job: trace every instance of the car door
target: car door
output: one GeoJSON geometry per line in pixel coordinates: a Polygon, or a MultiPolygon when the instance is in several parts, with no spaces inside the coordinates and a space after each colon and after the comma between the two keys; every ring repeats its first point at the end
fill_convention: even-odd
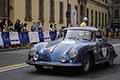
{"type": "Polygon", "coordinates": [[[105,59],[107,55],[107,46],[106,48],[105,43],[103,39],[104,38],[99,38],[101,39],[96,40],[96,47],[97,51],[96,49],[97,53],[97,61],[101,61],[105,60],[105,59]]]}

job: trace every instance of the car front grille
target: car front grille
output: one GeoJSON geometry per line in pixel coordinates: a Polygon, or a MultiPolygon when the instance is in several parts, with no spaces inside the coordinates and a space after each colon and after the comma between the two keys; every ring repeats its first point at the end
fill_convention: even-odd
{"type": "Polygon", "coordinates": [[[39,61],[43,61],[50,62],[51,60],[50,59],[50,55],[48,54],[39,54],[39,58],[38,59],[39,61]]]}

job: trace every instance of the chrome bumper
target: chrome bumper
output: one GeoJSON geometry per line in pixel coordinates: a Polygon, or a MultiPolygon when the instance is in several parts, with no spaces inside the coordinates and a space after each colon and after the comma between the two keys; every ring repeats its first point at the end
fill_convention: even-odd
{"type": "Polygon", "coordinates": [[[70,67],[78,67],[83,65],[79,63],[80,64],[67,63],[55,62],[50,62],[38,61],[26,61],[26,63],[30,65],[34,65],[47,66],[54,66],[67,67],[67,66],[70,67]]]}

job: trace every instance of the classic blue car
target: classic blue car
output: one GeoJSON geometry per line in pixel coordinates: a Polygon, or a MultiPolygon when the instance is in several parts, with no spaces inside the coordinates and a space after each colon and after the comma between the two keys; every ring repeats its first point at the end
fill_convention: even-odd
{"type": "Polygon", "coordinates": [[[97,28],[91,27],[71,27],[73,28],[69,28],[65,29],[65,36],[61,39],[63,40],[58,40],[51,42],[45,42],[36,44],[31,48],[29,52],[28,59],[26,62],[28,64],[35,66],[36,69],[38,70],[45,69],[50,68],[48,69],[53,69],[57,67],[78,67],[84,71],[85,72],[87,72],[94,67],[95,67],[95,64],[104,63],[109,64],[107,65],[112,65],[115,57],[117,56],[112,45],[108,43],[106,39],[104,39],[101,33],[97,28]]]}

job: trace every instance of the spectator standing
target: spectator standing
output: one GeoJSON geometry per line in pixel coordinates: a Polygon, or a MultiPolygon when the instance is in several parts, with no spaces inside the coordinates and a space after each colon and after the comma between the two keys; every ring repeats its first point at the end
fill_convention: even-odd
{"type": "Polygon", "coordinates": [[[117,26],[116,29],[116,37],[120,36],[119,35],[119,26],[117,26]]]}
{"type": "Polygon", "coordinates": [[[22,23],[20,24],[21,30],[21,32],[24,26],[24,23],[22,23]]]}
{"type": "Polygon", "coordinates": [[[9,28],[8,26],[8,31],[10,32],[14,31],[13,27],[13,23],[8,19],[8,24],[9,28]]]}
{"type": "Polygon", "coordinates": [[[43,30],[43,26],[41,22],[39,20],[36,26],[36,29],[39,33],[40,38],[40,42],[44,42],[44,37],[43,30]]]}
{"type": "Polygon", "coordinates": [[[27,30],[27,23],[24,23],[22,29],[23,32],[26,32],[27,30]]]}
{"type": "Polygon", "coordinates": [[[5,31],[6,25],[6,19],[3,19],[0,23],[0,30],[1,32],[5,31]]]}
{"type": "Polygon", "coordinates": [[[51,41],[54,41],[54,29],[53,24],[50,24],[49,30],[49,34],[51,41]]]}
{"type": "Polygon", "coordinates": [[[43,26],[41,22],[39,20],[37,24],[37,29],[39,32],[43,32],[43,26]]]}
{"type": "Polygon", "coordinates": [[[57,26],[58,25],[54,24],[54,30],[53,28],[54,35],[54,39],[56,39],[57,35],[57,26]]]}
{"type": "Polygon", "coordinates": [[[65,37],[65,33],[64,28],[66,27],[62,26],[59,32],[58,37],[58,38],[65,37]]]}
{"type": "Polygon", "coordinates": [[[113,24],[111,25],[111,29],[112,35],[110,36],[114,38],[115,36],[115,28],[113,24]]]}
{"type": "Polygon", "coordinates": [[[36,22],[33,22],[33,25],[31,27],[31,31],[37,31],[36,26],[37,28],[37,26],[36,22]]]}
{"type": "Polygon", "coordinates": [[[17,19],[14,26],[15,31],[20,32],[21,32],[21,26],[20,21],[21,20],[17,19]]]}

